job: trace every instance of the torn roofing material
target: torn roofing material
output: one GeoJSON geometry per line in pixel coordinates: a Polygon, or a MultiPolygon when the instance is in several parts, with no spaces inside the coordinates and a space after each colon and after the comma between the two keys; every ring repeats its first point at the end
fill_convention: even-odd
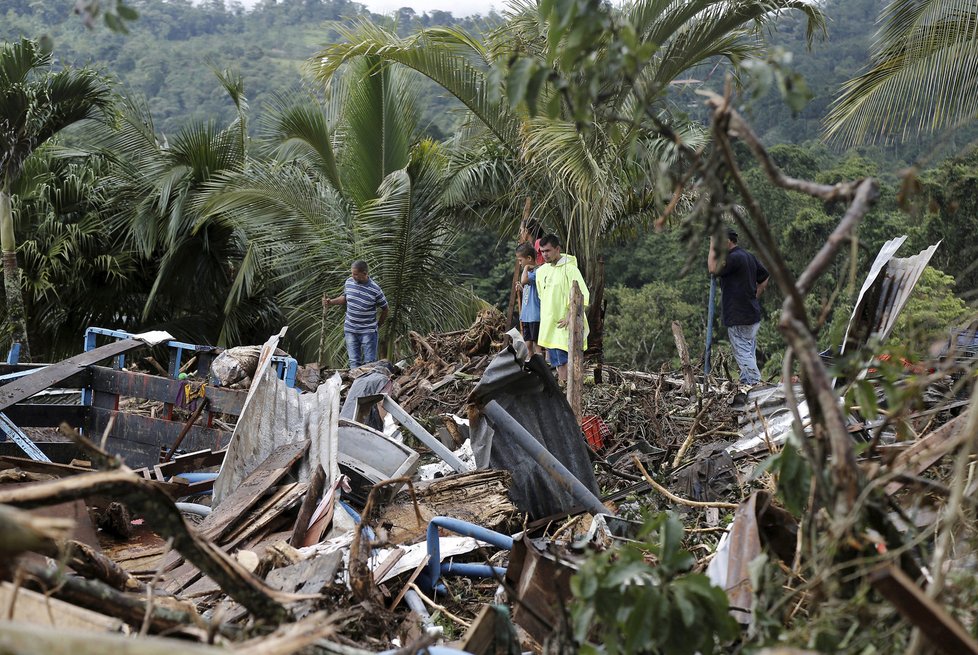
{"type": "Polygon", "coordinates": [[[886,242],[881,248],[861,289],[848,326],[840,354],[853,349],[857,349],[874,337],[883,341],[890,335],[901,312],[923,272],[941,242],[936,243],[912,257],[898,258],[893,255],[908,237],[904,235],[886,242]]]}

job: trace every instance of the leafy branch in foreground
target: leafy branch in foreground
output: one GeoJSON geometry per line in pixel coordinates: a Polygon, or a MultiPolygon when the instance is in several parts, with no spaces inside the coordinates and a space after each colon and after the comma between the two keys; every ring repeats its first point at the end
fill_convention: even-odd
{"type": "Polygon", "coordinates": [[[705,574],[688,572],[695,560],[691,554],[681,548],[683,526],[673,514],[662,513],[645,519],[637,542],[628,542],[588,559],[570,581],[574,599],[571,608],[572,633],[582,653],[604,653],[611,655],[637,653],[654,653],[666,655],[712,654],[718,646],[735,638],[739,633],[738,625],[730,615],[727,595],[723,590],[712,585],[705,574]]]}

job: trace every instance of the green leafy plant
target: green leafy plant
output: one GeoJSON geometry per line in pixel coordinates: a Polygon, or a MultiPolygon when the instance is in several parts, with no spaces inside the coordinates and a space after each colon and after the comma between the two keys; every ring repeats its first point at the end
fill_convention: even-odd
{"type": "Polygon", "coordinates": [[[728,599],[724,591],[712,585],[703,573],[688,573],[694,561],[692,555],[681,548],[683,529],[679,520],[669,512],[646,517],[637,541],[608,550],[589,559],[570,581],[574,599],[571,608],[571,631],[582,653],[651,653],[667,655],[713,654],[719,645],[738,636],[738,626],[729,613],[728,599]]]}

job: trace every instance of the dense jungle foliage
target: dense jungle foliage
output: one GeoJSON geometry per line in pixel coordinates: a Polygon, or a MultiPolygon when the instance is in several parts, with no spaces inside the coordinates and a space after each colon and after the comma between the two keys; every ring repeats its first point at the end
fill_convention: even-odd
{"type": "MultiPolygon", "coordinates": [[[[321,96],[321,83],[310,74],[310,56],[342,37],[344,26],[367,20],[406,36],[428,28],[451,27],[482,35],[505,21],[502,15],[460,20],[445,12],[418,13],[406,7],[393,17],[373,16],[361,5],[343,0],[288,0],[261,3],[249,12],[236,3],[130,2],[139,14],[125,35],[100,27],[88,31],[62,0],[5,2],[0,39],[43,38],[53,44],[54,67],[88,65],[112,78],[133,130],[140,121],[158,152],[193,170],[186,191],[216,183],[211,176],[250,169],[245,151],[231,153],[237,160],[220,159],[230,134],[243,132],[242,148],[256,154],[287,146],[287,131],[269,140],[269,124],[282,118],[297,97],[321,96]],[[207,141],[214,164],[199,160],[192,149],[207,141]]],[[[61,156],[37,158],[17,209],[30,318],[42,357],[63,354],[85,322],[168,326],[175,334],[202,341],[255,340],[288,314],[302,335],[293,347],[312,359],[320,324],[313,303],[289,314],[303,303],[293,294],[283,306],[281,280],[264,280],[245,291],[265,262],[246,272],[221,267],[221,257],[246,258],[254,245],[225,220],[189,219],[181,262],[163,252],[174,244],[173,233],[132,249],[103,224],[106,197],[116,194],[120,173],[108,154],[82,163],[61,156]],[[197,270],[185,258],[199,249],[214,256],[207,271],[197,270]],[[211,308],[188,309],[206,297],[211,308]],[[77,202],[64,202],[69,186],[77,202]],[[190,288],[199,301],[185,302],[190,288]],[[85,280],[100,280],[96,291],[85,280]]],[[[931,276],[916,307],[933,315],[925,320],[908,311],[907,325],[926,325],[935,339],[969,315],[964,301],[978,285],[974,182],[978,159],[968,155],[969,131],[959,129],[949,136],[843,150],[820,142],[824,117],[842,83],[862,70],[882,3],[878,0],[832,0],[823,4],[827,25],[808,48],[804,17],[788,11],[766,29],[774,60],[801,76],[810,91],[811,102],[793,112],[774,89],[748,83],[742,107],[787,174],[827,182],[874,174],[884,182],[881,201],[860,230],[856,280],[847,279],[845,263],[824,281],[815,296],[825,303],[840,286],[840,302],[822,316],[821,347],[836,344],[847,319],[847,302],[882,242],[904,233],[910,237],[900,254],[912,254],[938,240],[952,238],[955,247],[941,246],[932,264],[943,273],[931,276]],[[922,169],[913,181],[923,193],[901,207],[900,192],[908,182],[897,173],[916,162],[922,169]]],[[[602,248],[607,288],[605,357],[611,364],[652,369],[675,364],[670,322],[680,321],[695,355],[702,355],[709,281],[705,269],[705,251],[688,252],[675,219],[656,232],[647,217],[616,231],[602,248]]],[[[442,209],[455,217],[459,236],[441,244],[428,255],[449,264],[437,270],[502,309],[509,296],[515,228],[523,200],[514,198],[506,208],[482,211],[484,199],[464,199],[442,209]]],[[[754,161],[744,158],[748,176],[793,265],[806,263],[839,218],[837,209],[767,186],[754,161]]],[[[406,137],[412,144],[428,137],[444,163],[451,159],[451,136],[462,133],[464,106],[429,80],[409,73],[418,117],[406,137]]],[[[668,110],[695,123],[707,120],[697,89],[720,89],[730,65],[715,60],[698,66],[670,87],[668,110]]],[[[759,340],[766,374],[777,373],[783,344],[774,324],[781,300],[772,289],[762,301],[766,315],[759,340]]],[[[205,201],[185,198],[156,208],[171,212],[185,202],[197,212],[205,201]]],[[[445,328],[465,321],[465,311],[446,322],[425,324],[445,328]]],[[[76,144],[79,132],[70,130],[60,143],[76,144]]],[[[342,270],[329,270],[331,286],[339,285],[342,270]]],[[[110,209],[116,229],[122,208],[110,209]]],[[[325,115],[328,123],[341,108],[337,105],[325,115]]],[[[306,266],[323,265],[312,254],[306,266]]]]}

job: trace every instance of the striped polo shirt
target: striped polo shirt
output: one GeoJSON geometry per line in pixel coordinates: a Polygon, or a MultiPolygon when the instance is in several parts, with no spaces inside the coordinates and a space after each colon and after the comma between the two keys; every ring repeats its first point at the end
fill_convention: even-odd
{"type": "Polygon", "coordinates": [[[378,329],[377,318],[377,310],[389,306],[381,288],[370,277],[364,284],[359,284],[351,277],[345,281],[344,292],[346,299],[346,312],[344,326],[344,331],[355,334],[361,334],[373,332],[378,329]]]}

